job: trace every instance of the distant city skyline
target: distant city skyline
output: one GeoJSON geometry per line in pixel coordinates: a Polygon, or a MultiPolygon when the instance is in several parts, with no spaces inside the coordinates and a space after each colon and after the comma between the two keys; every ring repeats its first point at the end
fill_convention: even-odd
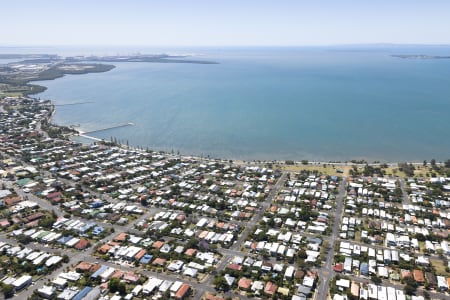
{"type": "Polygon", "coordinates": [[[51,45],[92,45],[96,46],[119,45],[164,46],[301,46],[389,43],[398,44],[450,44],[450,1],[442,0],[390,0],[368,1],[333,0],[313,1],[290,0],[280,1],[255,0],[239,1],[233,0],[219,1],[197,0],[193,1],[179,0],[155,1],[80,0],[76,1],[32,0],[3,1],[2,8],[0,46],[51,45]]]}

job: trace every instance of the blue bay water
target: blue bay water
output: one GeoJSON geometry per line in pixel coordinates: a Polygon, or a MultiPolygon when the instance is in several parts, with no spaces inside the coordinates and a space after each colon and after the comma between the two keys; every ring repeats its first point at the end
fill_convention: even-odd
{"type": "Polygon", "coordinates": [[[58,106],[53,121],[62,125],[79,125],[83,132],[133,121],[135,126],[113,129],[92,134],[97,137],[109,140],[111,136],[134,145],[158,150],[175,151],[186,154],[249,160],[272,159],[346,160],[357,159],[392,161],[447,159],[450,155],[450,59],[400,59],[389,55],[411,53],[415,54],[450,55],[450,47],[372,49],[298,48],[259,48],[195,49],[202,54],[199,59],[216,61],[220,64],[118,63],[113,71],[97,74],[71,75],[52,81],[38,82],[48,87],[47,91],[36,96],[45,99],[51,99],[57,104],[90,101],[94,103],[70,106],[58,106]]]}

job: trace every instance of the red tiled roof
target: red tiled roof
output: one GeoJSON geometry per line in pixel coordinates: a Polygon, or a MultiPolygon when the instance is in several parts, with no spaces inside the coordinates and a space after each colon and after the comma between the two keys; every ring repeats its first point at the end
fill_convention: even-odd
{"type": "Polygon", "coordinates": [[[189,256],[193,256],[197,251],[196,249],[190,248],[185,251],[185,255],[189,256]]]}
{"type": "Polygon", "coordinates": [[[160,249],[164,244],[164,242],[162,241],[155,241],[152,246],[153,248],[160,249]]]}
{"type": "Polygon", "coordinates": [[[93,265],[87,262],[83,261],[79,263],[75,268],[77,271],[84,272],[89,271],[92,267],[93,265]]]}
{"type": "Polygon", "coordinates": [[[89,241],[85,239],[82,239],[73,247],[78,250],[82,250],[86,248],[89,244],[89,241]]]}
{"type": "Polygon", "coordinates": [[[243,266],[239,265],[233,263],[231,264],[230,264],[226,267],[233,270],[239,271],[243,268],[241,267],[243,266]]]}
{"type": "Polygon", "coordinates": [[[121,233],[114,238],[114,241],[122,242],[126,241],[126,240],[128,236],[128,234],[124,232],[121,233]]]}
{"type": "Polygon", "coordinates": [[[417,269],[413,270],[413,277],[416,282],[422,283],[426,280],[424,280],[424,275],[422,271],[417,269]]]}
{"type": "Polygon", "coordinates": [[[246,289],[250,288],[251,284],[252,284],[252,280],[250,279],[248,279],[244,277],[242,278],[238,281],[238,287],[242,289],[246,289]]]}
{"type": "Polygon", "coordinates": [[[186,295],[190,289],[190,285],[185,283],[179,288],[175,296],[176,299],[183,299],[186,295]]]}
{"type": "Polygon", "coordinates": [[[269,281],[268,281],[265,286],[264,291],[267,294],[272,295],[276,292],[277,288],[277,287],[278,286],[273,283],[269,281]]]}

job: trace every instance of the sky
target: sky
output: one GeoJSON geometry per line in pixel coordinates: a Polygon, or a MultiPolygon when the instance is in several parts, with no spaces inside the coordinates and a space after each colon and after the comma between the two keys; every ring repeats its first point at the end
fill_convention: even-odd
{"type": "Polygon", "coordinates": [[[296,46],[387,43],[404,44],[450,44],[450,0],[442,0],[265,0],[96,0],[7,0],[1,2],[0,33],[0,46],[51,45],[134,45],[161,46],[296,46]]]}

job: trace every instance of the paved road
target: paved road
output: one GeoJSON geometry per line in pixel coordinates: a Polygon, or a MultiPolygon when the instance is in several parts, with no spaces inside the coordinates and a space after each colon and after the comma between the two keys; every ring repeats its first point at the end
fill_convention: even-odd
{"type": "MultiPolygon", "coordinates": [[[[244,229],[237,240],[230,248],[231,249],[219,248],[218,251],[223,255],[222,259],[216,268],[216,273],[220,273],[223,269],[224,270],[228,263],[231,258],[237,255],[242,256],[249,255],[239,250],[240,248],[247,239],[249,235],[254,228],[257,223],[259,223],[265,212],[270,206],[279,189],[282,187],[285,181],[287,174],[285,171],[280,177],[269,193],[258,212],[253,215],[250,221],[246,224],[244,229]]],[[[208,286],[212,286],[213,276],[209,275],[203,282],[203,285],[208,286]]],[[[238,296],[242,299],[246,297],[240,295],[238,296]]]]}
{"type": "Polygon", "coordinates": [[[334,256],[334,245],[338,238],[339,232],[343,211],[343,200],[346,194],[346,184],[347,180],[345,176],[340,184],[338,196],[336,198],[336,203],[335,214],[333,222],[332,231],[330,238],[326,240],[328,240],[328,246],[331,248],[328,252],[327,257],[325,263],[319,270],[319,279],[320,279],[316,294],[315,295],[316,299],[326,299],[328,292],[329,288],[329,284],[334,275],[332,267],[334,256]]]}
{"type": "Polygon", "coordinates": [[[406,184],[403,178],[399,178],[399,181],[400,187],[402,191],[402,196],[403,200],[402,203],[408,205],[412,204],[410,200],[409,196],[406,191],[406,184]]]}

